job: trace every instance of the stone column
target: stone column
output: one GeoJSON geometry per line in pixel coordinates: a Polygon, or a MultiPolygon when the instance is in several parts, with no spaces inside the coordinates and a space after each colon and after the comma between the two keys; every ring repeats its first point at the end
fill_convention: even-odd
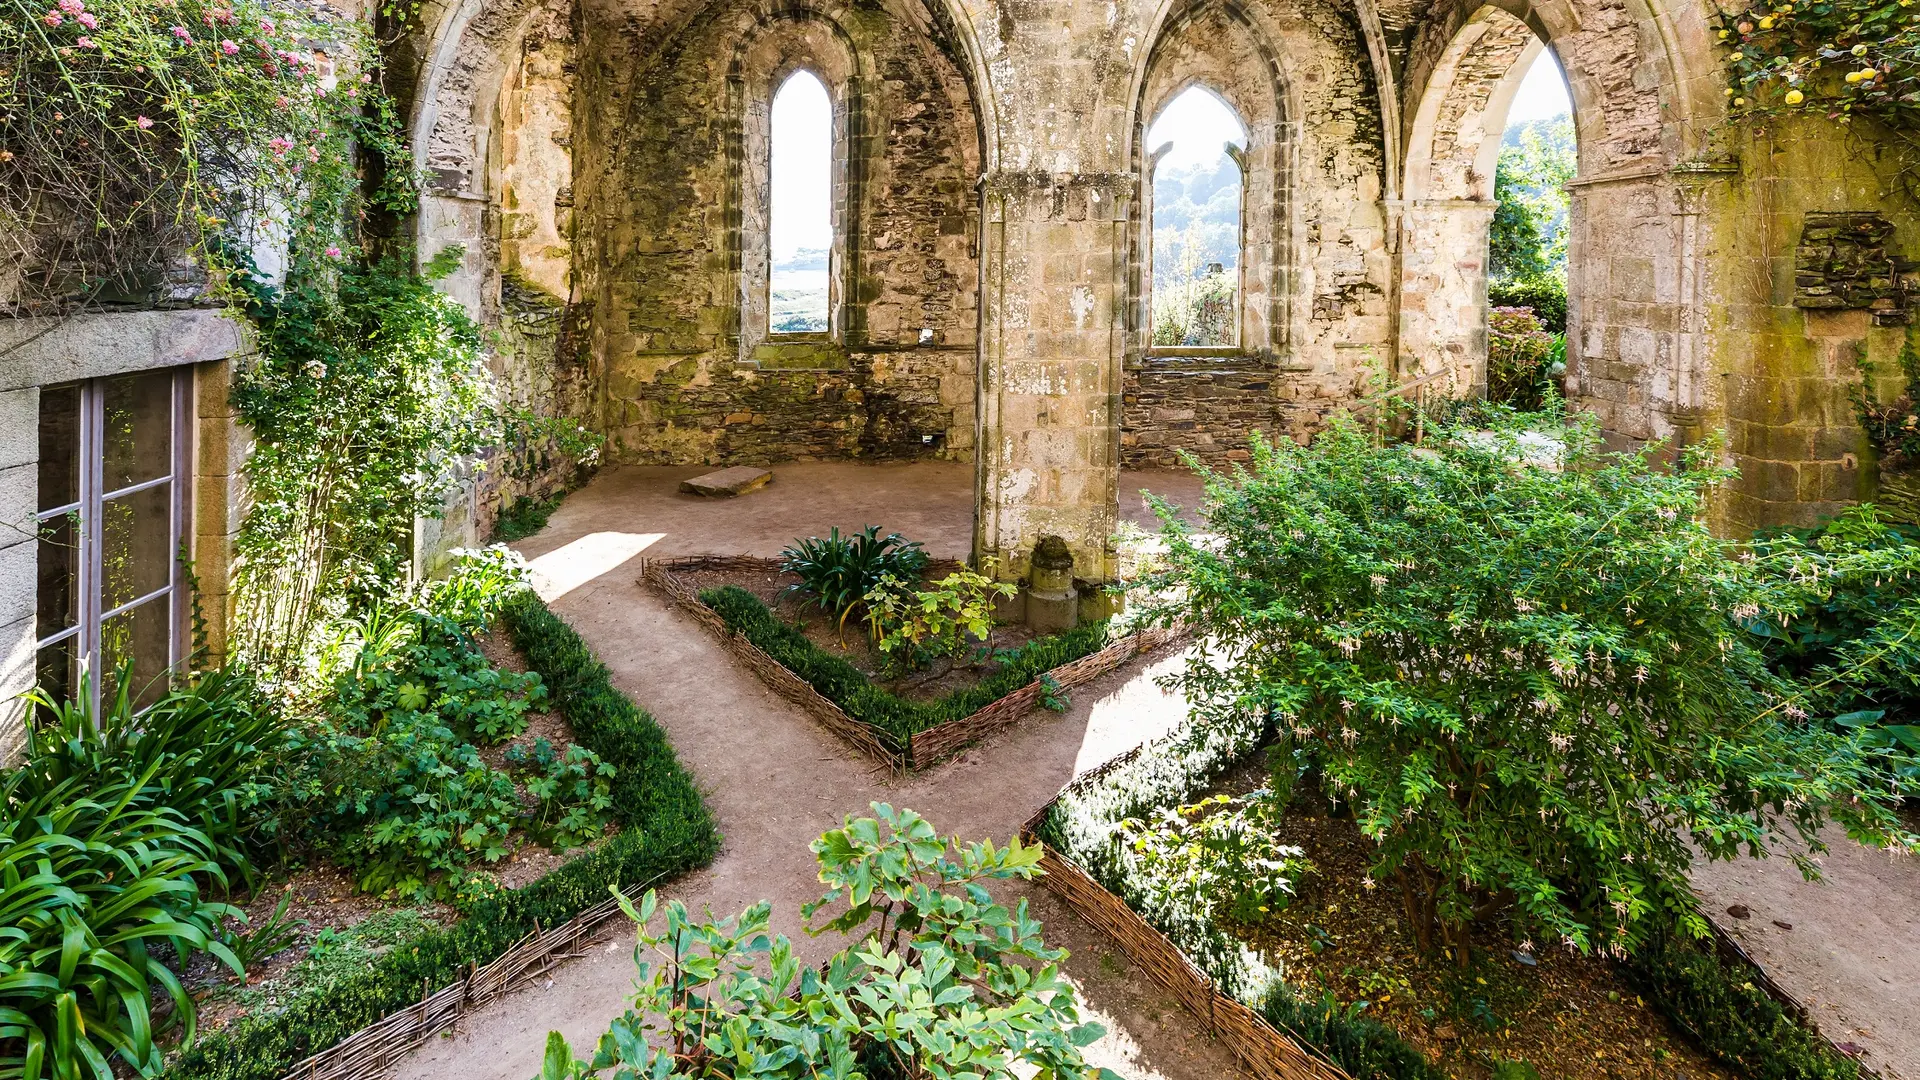
{"type": "Polygon", "coordinates": [[[1111,572],[1111,537],[1115,529],[1127,233],[1135,179],[1127,173],[1002,172],[990,174],[982,182],[983,212],[981,374],[978,382],[975,557],[994,560],[997,577],[1024,579],[1033,547],[1043,534],[1064,538],[1080,577],[1103,582],[1111,572]]]}
{"type": "Polygon", "coordinates": [[[35,681],[36,613],[36,540],[37,532],[39,387],[27,386],[0,391],[0,767],[9,764],[24,735],[25,704],[18,696],[32,689],[35,681]]]}
{"type": "Polygon", "coordinates": [[[1456,377],[1431,387],[1431,393],[1483,396],[1487,386],[1487,271],[1490,225],[1497,203],[1490,200],[1420,199],[1405,203],[1401,211],[1400,349],[1403,381],[1450,368],[1456,377]]]}

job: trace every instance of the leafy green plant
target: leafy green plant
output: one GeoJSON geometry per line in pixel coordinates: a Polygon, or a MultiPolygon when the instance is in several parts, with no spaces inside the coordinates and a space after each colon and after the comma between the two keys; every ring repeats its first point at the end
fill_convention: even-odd
{"type": "Polygon", "coordinates": [[[1550,371],[1557,349],[1564,363],[1564,339],[1548,333],[1530,309],[1495,307],[1488,312],[1488,400],[1524,411],[1537,411],[1553,396],[1553,389],[1550,371]]]}
{"type": "Polygon", "coordinates": [[[1855,740],[1796,715],[1795,687],[1774,675],[1733,621],[1767,601],[1768,593],[1703,523],[1704,494],[1722,478],[1711,444],[1690,450],[1679,470],[1657,468],[1652,453],[1603,456],[1594,423],[1583,419],[1561,432],[1558,467],[1531,467],[1510,437],[1489,444],[1443,429],[1429,450],[1375,446],[1349,424],[1338,424],[1310,447],[1256,443],[1251,471],[1231,476],[1206,473],[1207,537],[1161,506],[1170,570],[1147,584],[1166,600],[1157,617],[1183,619],[1202,643],[1177,681],[1205,721],[1222,722],[1253,709],[1274,716],[1280,735],[1376,844],[1371,881],[1398,887],[1408,922],[1424,947],[1447,946],[1464,966],[1472,922],[1500,911],[1521,934],[1624,956],[1665,919],[1704,934],[1685,876],[1695,857],[1728,859],[1755,848],[1815,850],[1818,830],[1831,819],[1864,843],[1914,845],[1892,814],[1885,776],[1855,740]]]}
{"type": "Polygon", "coordinates": [[[144,1075],[154,1075],[162,1064],[155,1031],[179,1024],[189,1042],[194,1036],[195,1005],[166,959],[205,951],[240,974],[240,962],[219,938],[220,920],[235,910],[202,896],[202,883],[226,884],[226,875],[214,840],[174,809],[146,804],[164,762],[154,760],[134,776],[97,783],[77,776],[37,791],[23,771],[7,776],[0,798],[0,979],[0,1073],[32,1080],[113,1080],[115,1056],[144,1075]],[[152,996],[163,995],[173,1006],[170,1018],[155,1017],[152,996]]]}
{"type": "Polygon", "coordinates": [[[1042,707],[1054,712],[1064,712],[1070,707],[1071,701],[1070,695],[1051,673],[1042,673],[1037,680],[1039,687],[1039,700],[1042,707]]]}
{"type": "Polygon", "coordinates": [[[1845,123],[1855,117],[1870,117],[1912,146],[1912,132],[1920,123],[1920,22],[1908,4],[1893,0],[1826,0],[1809,4],[1775,0],[1719,13],[1718,38],[1726,47],[1727,96],[1738,114],[1756,120],[1808,112],[1845,123]]]}
{"type": "Polygon", "coordinates": [[[1291,902],[1297,884],[1312,868],[1300,847],[1275,843],[1273,834],[1281,808],[1268,791],[1262,790],[1240,798],[1218,795],[1157,812],[1146,819],[1128,818],[1119,823],[1121,841],[1130,846],[1145,880],[1169,895],[1152,898],[1155,905],[1187,904],[1214,918],[1225,913],[1242,922],[1255,922],[1272,912],[1282,910],[1291,902]]]}
{"type": "Polygon", "coordinates": [[[1891,401],[1880,401],[1873,392],[1876,371],[1873,365],[1862,361],[1862,379],[1849,390],[1860,425],[1877,454],[1882,472],[1903,473],[1920,467],[1920,405],[1916,404],[1914,394],[1920,386],[1920,350],[1915,347],[1913,336],[1910,332],[1897,360],[1905,381],[1902,391],[1891,401]]]}
{"type": "Polygon", "coordinates": [[[640,929],[635,955],[639,972],[633,1004],[602,1038],[591,1061],[576,1061],[564,1038],[552,1032],[539,1080],[584,1080],[589,1077],[799,1078],[850,1075],[864,1059],[870,1071],[950,1080],[1031,1072],[1041,1080],[1117,1076],[1088,1066],[1079,1052],[1105,1033],[1098,1024],[1081,1023],[1075,990],[1059,968],[1065,951],[1046,946],[1023,901],[1012,910],[993,901],[984,882],[1037,877],[1042,851],[1013,839],[1004,847],[942,839],[918,814],[875,803],[873,818],[850,819],[812,843],[828,892],[803,909],[811,933],[836,932],[853,940],[819,969],[799,962],[787,937],[770,932],[771,905],[753,904],[735,920],[699,923],[678,900],[666,904],[662,929],[651,926],[661,909],[652,890],[636,906],[617,890],[615,896],[640,929]]]}
{"type": "Polygon", "coordinates": [[[754,595],[733,585],[701,592],[701,598],[728,626],[835,703],[855,719],[878,730],[896,750],[906,751],[914,733],[966,716],[1028,684],[1051,669],[1099,650],[1107,644],[1109,628],[1106,622],[1089,623],[1028,643],[1011,659],[976,684],[956,690],[932,702],[914,702],[873,685],[863,673],[843,659],[817,647],[800,629],[783,622],[754,595]]]}
{"type": "Polygon", "coordinates": [[[512,747],[505,756],[510,767],[535,774],[526,781],[526,789],[538,802],[538,808],[528,826],[530,832],[558,852],[598,839],[604,832],[612,805],[611,782],[618,769],[581,745],[569,746],[564,753],[557,753],[548,739],[537,739],[530,748],[519,745],[512,747]]]}
{"type": "Polygon", "coordinates": [[[954,655],[966,646],[968,639],[985,643],[993,629],[995,603],[1015,596],[1018,588],[963,567],[922,589],[912,590],[906,582],[887,573],[864,595],[870,632],[878,648],[889,657],[902,660],[910,667],[921,667],[934,658],[954,655]]]}
{"type": "Polygon", "coordinates": [[[1880,521],[1871,504],[1853,508],[1815,529],[1766,531],[1754,539],[1750,552],[1752,569],[1774,594],[1765,605],[1742,620],[1772,666],[1809,687],[1792,706],[1859,734],[1869,749],[1882,757],[1904,792],[1920,792],[1920,532],[1880,521]]]}
{"type": "Polygon", "coordinates": [[[260,826],[272,787],[265,775],[288,743],[282,720],[261,697],[252,678],[243,670],[230,667],[191,677],[136,714],[130,699],[130,680],[122,676],[97,714],[85,689],[72,701],[57,700],[38,689],[28,696],[39,722],[27,725],[19,763],[9,778],[13,799],[38,800],[71,783],[86,792],[139,782],[130,803],[137,808],[170,810],[213,841],[220,861],[231,870],[245,867],[247,860],[239,845],[260,826]]]}
{"type": "Polygon", "coordinates": [[[543,498],[523,494],[516,497],[513,502],[502,508],[495,520],[493,537],[496,542],[513,542],[533,535],[545,527],[552,513],[562,502],[562,496],[543,498]]]}
{"type": "Polygon", "coordinates": [[[298,941],[300,929],[309,924],[304,920],[297,920],[289,917],[288,911],[293,895],[287,892],[263,922],[244,931],[232,930],[221,938],[244,969],[252,969],[261,962],[293,946],[298,941]]]}
{"type": "Polygon", "coordinates": [[[1747,971],[1731,969],[1714,954],[1711,946],[1680,935],[1662,934],[1630,959],[1629,972],[1640,991],[1713,1057],[1755,1080],[1854,1080],[1862,1074],[1856,1064],[1836,1051],[1818,1032],[1798,1022],[1783,1006],[1755,985],[1747,971]]]}
{"type": "Polygon", "coordinates": [[[235,543],[236,613],[231,627],[234,652],[276,681],[323,686],[334,676],[315,662],[320,622],[359,618],[376,605],[404,602],[413,552],[413,522],[441,515],[457,461],[490,445],[497,436],[494,383],[483,362],[481,333],[457,302],[431,284],[457,266],[459,249],[437,254],[419,275],[397,257],[371,266],[342,266],[328,279],[295,278],[282,291],[254,286],[248,311],[258,327],[259,356],[237,376],[233,398],[239,417],[256,439],[243,469],[251,501],[235,543]]]}
{"type": "Polygon", "coordinates": [[[362,929],[389,918],[380,915],[341,935],[339,959],[270,1009],[254,1011],[186,1049],[168,1069],[169,1080],[277,1080],[301,1060],[431,992],[457,982],[473,965],[491,962],[531,932],[559,925],[606,898],[609,885],[656,881],[709,861],[718,848],[718,836],[698,791],[657,724],[610,683],[607,670],[573,630],[551,613],[533,592],[516,593],[501,611],[502,622],[552,693],[580,742],[620,769],[612,785],[615,815],[628,827],[532,883],[510,891],[491,891],[461,900],[460,919],[444,926],[405,910],[390,913],[395,923],[363,951],[347,951],[362,929]]]}
{"type": "Polygon", "coordinates": [[[858,534],[842,537],[836,525],[825,538],[808,536],[782,550],[782,570],[801,579],[789,588],[792,592],[809,598],[843,627],[848,617],[886,577],[902,583],[916,582],[927,565],[927,557],[919,542],[906,540],[899,532],[880,535],[878,526],[868,525],[858,534]]]}

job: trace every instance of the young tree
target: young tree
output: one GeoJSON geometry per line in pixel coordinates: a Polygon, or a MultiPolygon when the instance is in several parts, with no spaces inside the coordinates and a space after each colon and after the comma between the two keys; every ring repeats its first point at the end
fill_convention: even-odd
{"type": "Polygon", "coordinates": [[[850,819],[812,843],[828,892],[803,909],[811,933],[839,932],[855,940],[819,969],[801,967],[787,937],[770,933],[770,904],[757,903],[734,920],[698,923],[678,901],[668,903],[664,928],[650,928],[659,905],[650,890],[636,908],[616,891],[622,907],[639,926],[637,991],[631,1009],[614,1022],[591,1061],[577,1061],[560,1033],[551,1033],[540,1080],[567,1080],[683,1077],[770,1080],[872,1075],[932,1080],[1025,1076],[1041,1080],[1120,1080],[1112,1072],[1087,1067],[1079,1051],[1105,1033],[1098,1024],[1080,1023],[1075,992],[1059,970],[1066,951],[1046,947],[1024,901],[1012,910],[992,901],[982,882],[1039,876],[1040,847],[945,841],[917,814],[875,802],[873,818],[850,819]]]}
{"type": "Polygon", "coordinates": [[[1676,471],[1656,468],[1656,451],[1603,457],[1590,420],[1566,429],[1551,462],[1515,436],[1445,432],[1427,448],[1378,447],[1344,421],[1310,447],[1256,443],[1251,472],[1206,475],[1206,526],[1192,529],[1162,505],[1170,568],[1152,586],[1170,599],[1159,615],[1186,619],[1201,644],[1179,681],[1201,718],[1267,713],[1280,738],[1377,845],[1367,886],[1396,885],[1421,946],[1449,945],[1464,964],[1474,920],[1505,911],[1520,934],[1624,955],[1655,929],[1657,912],[1703,934],[1685,876],[1695,851],[1720,860],[1772,850],[1818,850],[1817,830],[1831,818],[1863,842],[1913,846],[1890,812],[1886,781],[1855,739],[1805,719],[1792,685],[1772,674],[1737,623],[1773,595],[1701,520],[1704,494],[1726,475],[1712,466],[1714,446],[1692,448],[1676,471]]]}

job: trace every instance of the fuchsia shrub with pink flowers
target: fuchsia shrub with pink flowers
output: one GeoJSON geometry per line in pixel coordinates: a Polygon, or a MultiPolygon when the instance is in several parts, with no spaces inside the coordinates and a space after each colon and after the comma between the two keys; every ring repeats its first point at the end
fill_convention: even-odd
{"type": "Polygon", "coordinates": [[[213,287],[260,242],[287,243],[295,268],[322,260],[329,247],[353,248],[358,154],[388,159],[390,181],[374,199],[407,210],[412,188],[391,104],[371,86],[374,51],[359,23],[326,18],[321,9],[247,0],[0,0],[0,268],[0,305],[19,313],[70,308],[93,301],[180,298],[213,287]]]}

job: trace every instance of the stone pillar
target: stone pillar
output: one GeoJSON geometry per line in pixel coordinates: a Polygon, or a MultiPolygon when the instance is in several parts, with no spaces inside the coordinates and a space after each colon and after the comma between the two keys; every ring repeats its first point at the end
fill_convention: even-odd
{"type": "Polygon", "coordinates": [[[1080,577],[1099,583],[1111,574],[1111,537],[1116,527],[1127,229],[1135,179],[1126,173],[998,172],[983,179],[982,338],[977,421],[975,559],[992,559],[1001,579],[1026,578],[1029,556],[1043,533],[1062,537],[1080,577]]]}
{"type": "Polygon", "coordinates": [[[1490,200],[1421,199],[1406,203],[1400,213],[1401,228],[1400,343],[1402,381],[1449,369],[1456,375],[1430,387],[1430,393],[1483,396],[1487,386],[1487,272],[1490,226],[1497,203],[1490,200]]]}
{"type": "Polygon", "coordinates": [[[200,662],[209,667],[223,663],[228,655],[228,634],[234,615],[231,585],[235,541],[244,516],[246,493],[242,468],[253,444],[250,432],[240,424],[231,400],[233,363],[227,359],[204,362],[195,367],[194,389],[196,446],[192,496],[191,548],[201,614],[205,621],[207,655],[200,662]]]}

